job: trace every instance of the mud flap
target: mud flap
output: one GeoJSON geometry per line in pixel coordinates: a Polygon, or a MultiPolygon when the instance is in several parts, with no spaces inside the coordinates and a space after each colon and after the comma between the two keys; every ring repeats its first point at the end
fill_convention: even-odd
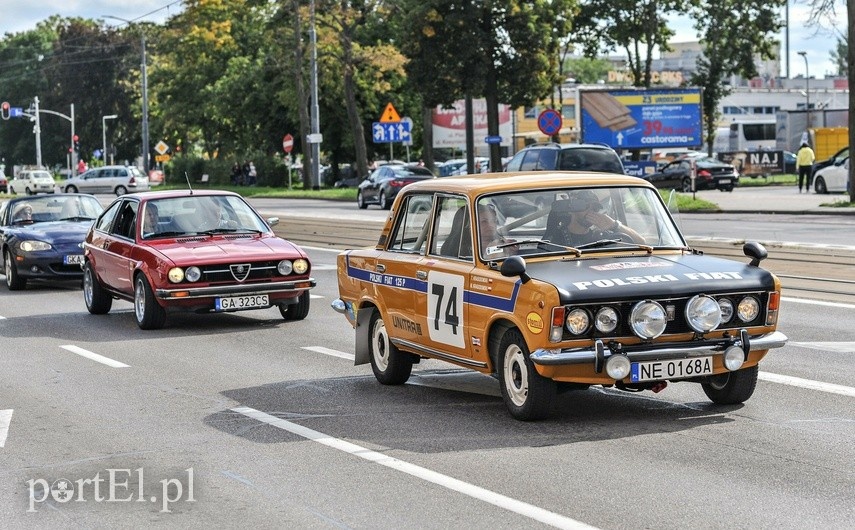
{"type": "Polygon", "coordinates": [[[366,364],[370,362],[370,328],[371,320],[376,309],[368,310],[365,309],[357,311],[355,342],[355,348],[354,365],[357,366],[362,364],[366,364]]]}

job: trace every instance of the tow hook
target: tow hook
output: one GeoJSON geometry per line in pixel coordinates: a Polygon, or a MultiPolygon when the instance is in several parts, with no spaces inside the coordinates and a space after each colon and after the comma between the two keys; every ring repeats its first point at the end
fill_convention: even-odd
{"type": "Polygon", "coordinates": [[[658,382],[651,387],[651,389],[654,393],[658,393],[665,389],[667,387],[668,383],[667,381],[660,381],[662,382],[658,382]]]}

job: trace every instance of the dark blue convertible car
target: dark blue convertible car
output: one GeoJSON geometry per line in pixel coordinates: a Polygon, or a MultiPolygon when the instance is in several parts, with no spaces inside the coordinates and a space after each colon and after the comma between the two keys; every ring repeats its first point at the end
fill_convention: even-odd
{"type": "Polygon", "coordinates": [[[88,230],[94,220],[104,209],[94,196],[85,194],[56,194],[12,199],[0,204],[0,248],[2,255],[6,286],[11,290],[25,289],[28,279],[76,280],[82,279],[83,250],[82,245],[88,230]]]}

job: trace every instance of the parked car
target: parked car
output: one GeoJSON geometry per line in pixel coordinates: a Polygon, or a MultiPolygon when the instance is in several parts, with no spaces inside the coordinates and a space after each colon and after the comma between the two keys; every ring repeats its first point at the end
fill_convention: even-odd
{"type": "Polygon", "coordinates": [[[214,190],[176,190],[126,195],[115,199],[95,222],[86,237],[84,246],[83,291],[86,307],[91,314],[104,314],[110,311],[113,297],[134,302],[134,318],[141,329],[156,329],[164,326],[168,312],[228,312],[277,307],[285,320],[302,320],[308,315],[310,305],[309,290],[315,286],[309,259],[300,247],[275,235],[270,227],[278,221],[275,217],[266,221],[238,194],[214,190]]]}
{"type": "Polygon", "coordinates": [[[360,177],[350,177],[346,178],[342,178],[341,180],[336,181],[333,185],[334,188],[344,188],[357,187],[363,179],[360,177]]]}
{"type": "Polygon", "coordinates": [[[849,178],[850,158],[847,156],[832,164],[821,168],[814,175],[813,185],[816,193],[823,194],[833,192],[849,192],[849,178]]]}
{"type": "Polygon", "coordinates": [[[50,172],[46,170],[32,169],[20,171],[17,176],[8,183],[9,189],[9,193],[32,195],[39,193],[45,193],[52,194],[55,192],[56,184],[50,172]]]}
{"type": "Polygon", "coordinates": [[[521,171],[552,171],[556,170],[583,171],[593,171],[620,174],[624,174],[624,168],[620,158],[614,150],[608,146],[597,144],[574,144],[540,143],[527,146],[515,154],[506,166],[506,171],[510,172],[521,171]]]}
{"type": "Polygon", "coordinates": [[[75,177],[68,179],[64,185],[64,191],[68,193],[82,192],[91,193],[112,193],[118,196],[134,192],[148,191],[150,187],[148,177],[138,168],[134,166],[105,166],[91,169],[75,177]]]}
{"type": "Polygon", "coordinates": [[[93,221],[104,209],[94,196],[81,194],[56,194],[27,197],[18,197],[7,201],[0,205],[0,250],[2,254],[6,286],[11,290],[20,290],[25,288],[29,280],[43,279],[58,280],[80,280],[82,276],[83,251],[82,246],[85,236],[93,221]]]}
{"type": "Polygon", "coordinates": [[[437,169],[440,177],[451,176],[458,174],[458,172],[461,167],[465,167],[467,163],[467,159],[450,159],[438,165],[437,169]]]}
{"type": "Polygon", "coordinates": [[[848,146],[841,149],[831,157],[825,160],[818,162],[814,163],[812,170],[812,175],[816,175],[818,171],[826,167],[839,164],[845,159],[849,158],[849,148],[848,146]]]}
{"type": "Polygon", "coordinates": [[[395,197],[404,186],[422,180],[436,178],[429,169],[422,167],[409,166],[401,164],[386,164],[377,168],[364,180],[359,184],[357,194],[357,203],[360,209],[365,209],[370,204],[377,204],[383,209],[389,209],[395,197]]]}
{"type": "Polygon", "coordinates": [[[0,170],[0,192],[4,193],[8,193],[8,180],[4,173],[0,170]]]}
{"type": "Polygon", "coordinates": [[[688,193],[692,191],[692,163],[696,164],[697,170],[695,181],[695,190],[702,190],[716,189],[730,192],[738,185],[739,175],[734,166],[711,157],[691,157],[678,159],[667,164],[655,173],[642,175],[642,178],[660,189],[676,189],[688,193]]]}
{"type": "Polygon", "coordinates": [[[376,379],[383,385],[403,385],[421,358],[438,359],[496,377],[510,415],[522,421],[548,417],[559,390],[588,388],[594,384],[628,391],[661,390],[671,381],[697,382],[713,403],[731,405],[747,400],[754,392],[760,362],[770,349],[784,346],[788,338],[776,329],[781,295],[780,279],[759,266],[768,253],[759,243],[745,243],[746,263],[708,256],[689,247],[655,187],[635,177],[597,173],[521,172],[420,181],[401,190],[375,247],[345,251],[337,257],[339,298],[331,303],[355,328],[355,364],[370,363],[376,379]],[[542,209],[534,205],[546,193],[550,199],[542,209]],[[580,242],[557,242],[566,235],[580,242]]]}
{"type": "Polygon", "coordinates": [[[783,174],[797,174],[797,156],[795,153],[788,151],[784,151],[784,165],[783,174]]]}

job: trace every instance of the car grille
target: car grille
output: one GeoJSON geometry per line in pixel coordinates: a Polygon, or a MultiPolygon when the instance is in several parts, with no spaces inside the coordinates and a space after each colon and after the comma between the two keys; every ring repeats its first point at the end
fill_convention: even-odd
{"type": "Polygon", "coordinates": [[[249,282],[266,280],[281,277],[277,269],[279,261],[262,261],[264,262],[242,263],[210,265],[202,267],[202,275],[203,281],[214,284],[221,283],[234,283],[235,281],[243,283],[249,282]]]}

